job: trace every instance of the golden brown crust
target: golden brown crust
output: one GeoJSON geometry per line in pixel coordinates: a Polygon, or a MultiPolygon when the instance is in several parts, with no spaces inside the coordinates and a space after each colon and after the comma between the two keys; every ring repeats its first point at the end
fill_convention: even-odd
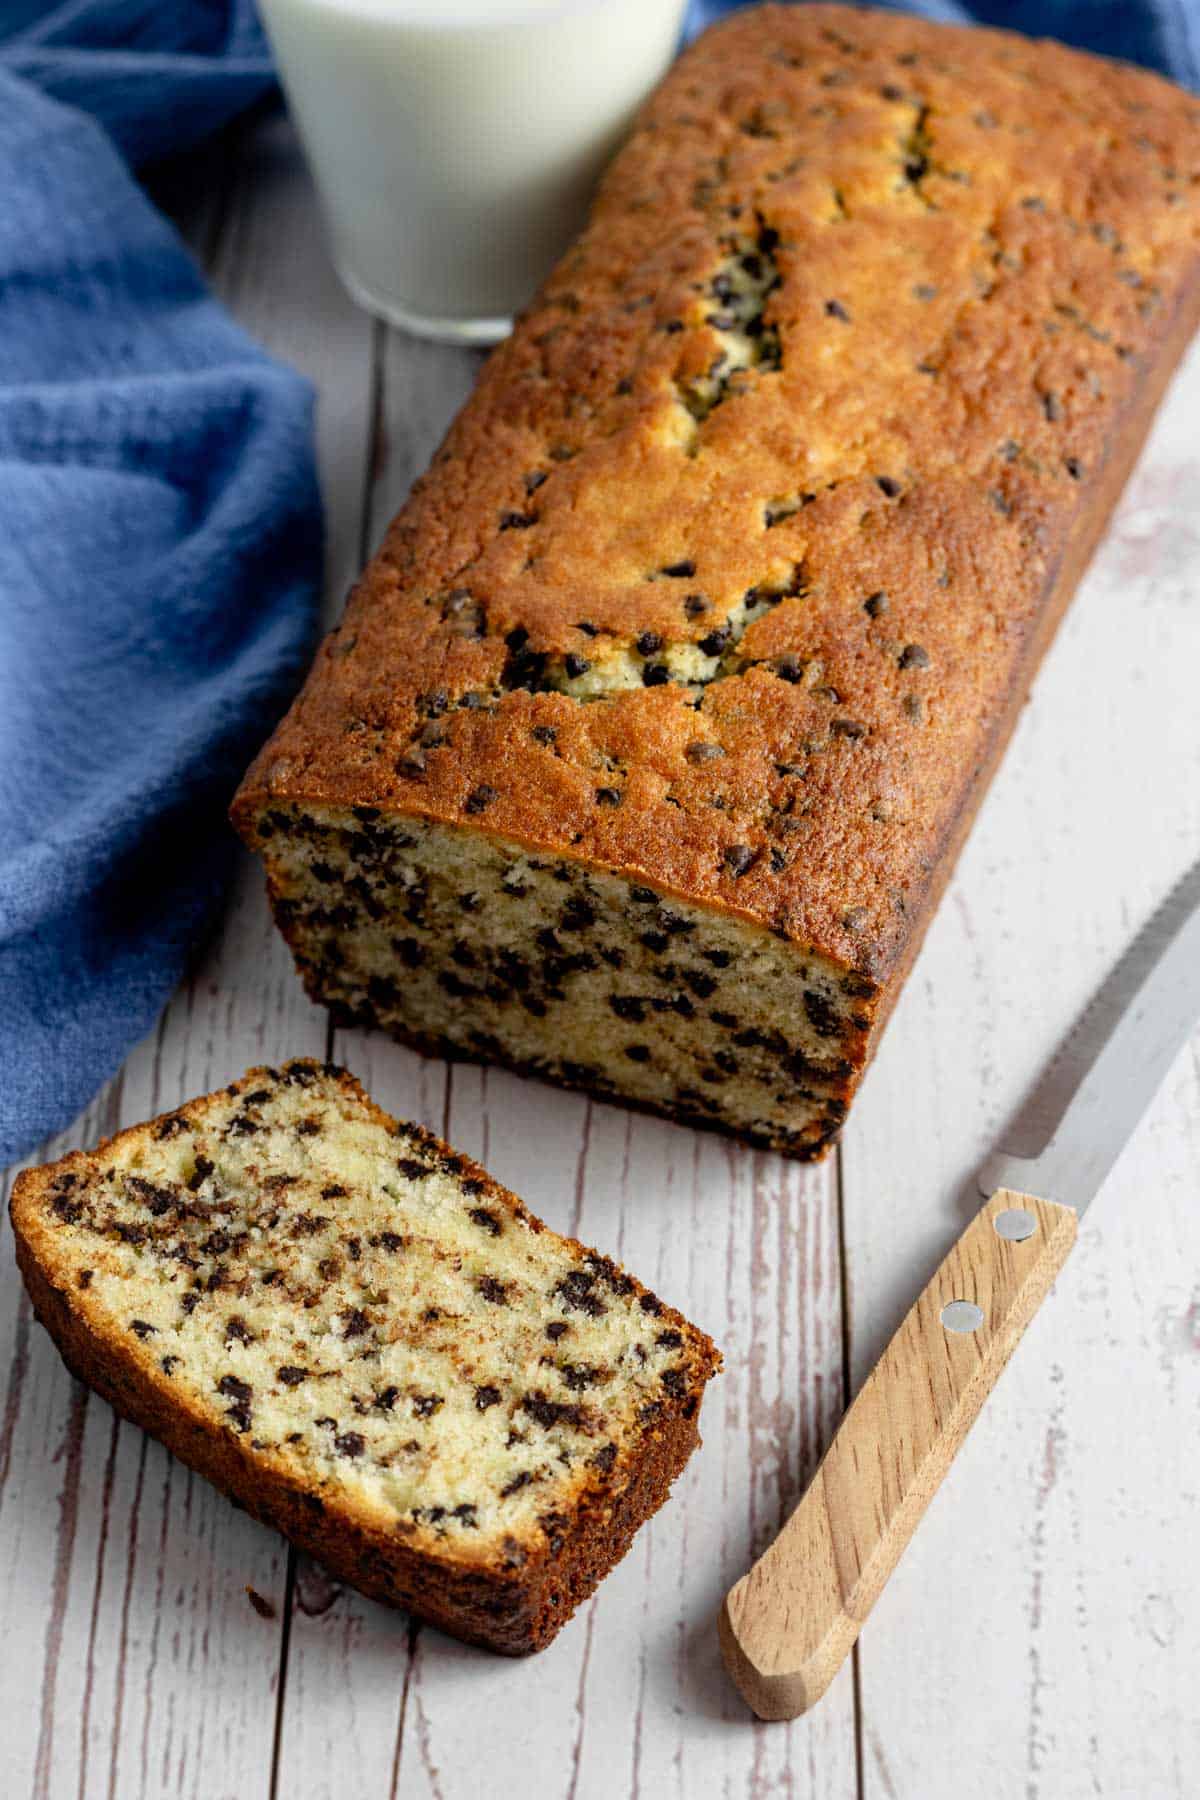
{"type": "MultiPolygon", "coordinates": [[[[164,1116],[17,1177],[10,1204],[17,1260],[37,1317],[46,1326],[72,1373],[252,1514],[325,1563],[341,1578],[380,1601],[405,1608],[465,1639],[510,1655],[542,1648],[607,1571],[623,1556],[636,1529],[660,1506],[699,1439],[696,1421],[704,1383],[719,1365],[719,1356],[708,1338],[631,1277],[631,1290],[654,1305],[656,1319],[682,1333],[697,1380],[685,1393],[665,1397],[660,1413],[646,1425],[635,1455],[620,1457],[608,1479],[594,1472],[557,1532],[510,1540],[502,1561],[472,1553],[470,1539],[445,1542],[418,1525],[390,1526],[337,1491],[318,1494],[277,1453],[252,1447],[245,1436],[214,1423],[213,1415],[164,1376],[158,1357],[142,1340],[110,1330],[111,1319],[74,1280],[75,1267],[56,1238],[56,1219],[49,1199],[64,1172],[85,1178],[116,1144],[152,1132],[173,1114],[164,1116]]],[[[472,1160],[450,1151],[465,1179],[481,1182],[487,1205],[509,1211],[540,1232],[545,1226],[472,1160]]],[[[383,1126],[395,1124],[344,1071],[326,1071],[383,1126]]],[[[240,1092],[278,1071],[252,1069],[226,1092],[240,1092]]],[[[222,1094],[193,1101],[178,1111],[194,1118],[222,1094]]],[[[590,1254],[573,1239],[563,1239],[564,1249],[590,1254]]],[[[447,1150],[432,1134],[418,1133],[441,1153],[447,1150]]]]}
{"type": "Polygon", "coordinates": [[[1155,75],[1051,44],[830,5],[747,10],[704,34],[654,95],[600,190],[589,226],[499,351],[354,592],[293,710],[247,776],[233,814],[248,842],[272,801],[376,808],[462,826],[651,884],[662,893],[752,921],[880,984],[863,1006],[873,1050],[1048,643],[1120,491],[1172,369],[1200,318],[1200,104],[1155,75]],[[732,619],[729,645],[685,686],[683,664],[732,619]],[[586,699],[588,684],[618,664],[646,683],[586,699]]]}

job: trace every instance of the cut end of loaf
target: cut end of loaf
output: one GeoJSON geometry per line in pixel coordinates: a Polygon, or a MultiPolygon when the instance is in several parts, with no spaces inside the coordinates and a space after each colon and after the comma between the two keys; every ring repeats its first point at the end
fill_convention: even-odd
{"type": "Polygon", "coordinates": [[[498,1649],[526,1650],[543,1644],[624,1549],[695,1445],[699,1400],[718,1359],[709,1341],[609,1260],[549,1231],[481,1170],[420,1129],[390,1120],[339,1070],[305,1062],[251,1073],[228,1089],[18,1181],[12,1204],[19,1256],[35,1305],[76,1372],[260,1516],[274,1522],[357,1585],[498,1649]]]}
{"type": "Polygon", "coordinates": [[[252,813],[248,834],[266,860],[273,908],[311,995],[348,1021],[376,1025],[421,1048],[496,1062],[804,1157],[820,1155],[836,1136],[865,1061],[876,986],[868,978],[735,915],[689,903],[638,882],[471,830],[363,807],[351,810],[271,801],[252,813]]]}

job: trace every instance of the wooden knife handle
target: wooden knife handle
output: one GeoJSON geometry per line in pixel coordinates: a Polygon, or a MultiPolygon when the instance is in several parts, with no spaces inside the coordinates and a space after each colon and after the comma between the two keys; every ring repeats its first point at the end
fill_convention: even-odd
{"type": "Polygon", "coordinates": [[[842,1663],[977,1414],[1076,1240],[1077,1214],[1068,1206],[1000,1189],[972,1221],[915,1303],[843,1419],[809,1488],[775,1541],[726,1597],[718,1626],[728,1670],[749,1706],[763,1719],[793,1718],[819,1700],[842,1663]]]}

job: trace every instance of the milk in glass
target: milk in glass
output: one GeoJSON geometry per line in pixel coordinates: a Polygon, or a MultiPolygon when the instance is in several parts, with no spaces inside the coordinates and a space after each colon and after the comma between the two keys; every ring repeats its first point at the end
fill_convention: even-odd
{"type": "Polygon", "coordinates": [[[259,0],[286,93],[317,182],[337,268],[359,302],[394,322],[428,334],[485,342],[499,337],[582,223],[595,178],[631,124],[636,108],[664,72],[679,40],[682,0],[259,0]]]}

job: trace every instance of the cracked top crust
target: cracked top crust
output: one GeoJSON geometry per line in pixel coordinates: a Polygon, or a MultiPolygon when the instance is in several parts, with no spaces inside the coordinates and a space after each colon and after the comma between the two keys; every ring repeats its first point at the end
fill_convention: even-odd
{"type": "Polygon", "coordinates": [[[746,11],[703,35],[652,98],[600,189],[588,227],[497,352],[359,584],[295,706],[248,776],[234,811],[245,832],[269,799],[375,806],[474,827],[653,881],[662,890],[727,909],[877,976],[892,967],[1022,669],[1022,650],[1068,548],[1109,501],[1100,472],[1196,285],[1200,245],[1200,105],[1159,77],[1048,44],[833,6],[746,11]]]}

